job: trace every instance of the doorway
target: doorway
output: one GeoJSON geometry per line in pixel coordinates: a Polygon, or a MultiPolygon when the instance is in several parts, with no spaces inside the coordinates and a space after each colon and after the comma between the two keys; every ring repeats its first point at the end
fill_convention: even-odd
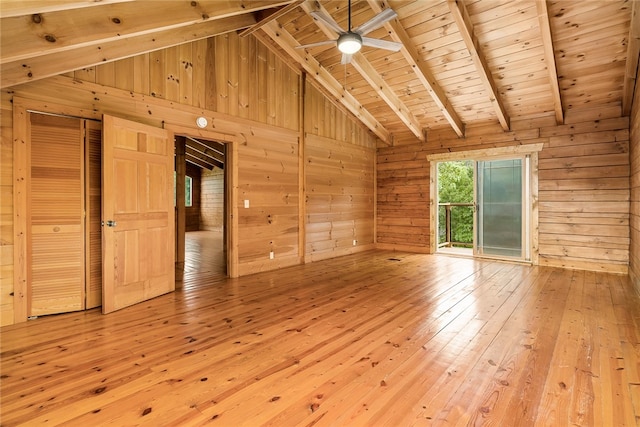
{"type": "Polygon", "coordinates": [[[225,143],[200,137],[177,135],[175,139],[176,147],[176,169],[175,190],[176,224],[176,279],[181,284],[193,277],[204,274],[214,277],[227,277],[229,273],[227,250],[228,240],[227,208],[228,192],[227,146],[225,143]]]}
{"type": "Polygon", "coordinates": [[[431,190],[435,197],[432,206],[432,252],[527,262],[535,261],[534,241],[538,241],[534,232],[537,219],[535,201],[537,197],[537,161],[538,145],[532,145],[474,152],[452,153],[428,156],[431,161],[432,183],[431,190]]]}

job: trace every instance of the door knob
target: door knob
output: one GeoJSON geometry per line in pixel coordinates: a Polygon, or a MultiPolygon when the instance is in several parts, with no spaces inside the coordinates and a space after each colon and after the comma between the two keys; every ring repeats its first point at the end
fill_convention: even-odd
{"type": "Polygon", "coordinates": [[[107,222],[106,220],[106,225],[109,227],[116,227],[117,223],[116,221],[112,220],[108,220],[107,222]]]}

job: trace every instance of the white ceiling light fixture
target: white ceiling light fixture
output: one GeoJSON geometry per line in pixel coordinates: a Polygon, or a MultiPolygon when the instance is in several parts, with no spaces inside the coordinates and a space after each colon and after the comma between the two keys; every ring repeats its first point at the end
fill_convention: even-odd
{"type": "Polygon", "coordinates": [[[350,55],[356,53],[361,49],[362,45],[362,38],[359,34],[352,32],[347,32],[339,36],[337,43],[338,48],[342,53],[350,55]]]}
{"type": "Polygon", "coordinates": [[[196,119],[196,124],[198,128],[206,128],[208,124],[208,121],[206,117],[201,116],[196,119]]]}

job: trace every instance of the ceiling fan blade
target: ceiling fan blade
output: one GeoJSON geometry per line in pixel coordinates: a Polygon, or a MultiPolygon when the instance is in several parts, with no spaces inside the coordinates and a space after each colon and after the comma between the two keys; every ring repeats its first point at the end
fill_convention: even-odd
{"type": "Polygon", "coordinates": [[[308,44],[295,46],[296,49],[303,49],[310,48],[327,45],[330,44],[335,44],[337,40],[325,40],[320,42],[310,43],[308,44]]]}
{"type": "Polygon", "coordinates": [[[318,11],[313,11],[309,13],[312,17],[322,22],[328,26],[336,32],[336,33],[341,34],[345,32],[335,21],[331,16],[327,15],[322,12],[318,11]]]}
{"type": "Polygon", "coordinates": [[[350,63],[352,58],[352,54],[347,54],[343,53],[342,55],[341,62],[342,65],[350,63]]]}
{"type": "Polygon", "coordinates": [[[357,33],[361,35],[365,35],[379,28],[389,21],[397,17],[397,13],[392,9],[389,8],[384,10],[369,20],[358,27],[352,30],[352,31],[357,33]]]}
{"type": "Polygon", "coordinates": [[[379,48],[391,51],[397,52],[403,47],[402,43],[366,37],[362,37],[364,47],[365,46],[373,47],[375,48],[379,48]]]}

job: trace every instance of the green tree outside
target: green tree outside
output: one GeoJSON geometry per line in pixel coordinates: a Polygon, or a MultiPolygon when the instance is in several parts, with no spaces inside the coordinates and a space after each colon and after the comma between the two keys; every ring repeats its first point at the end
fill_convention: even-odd
{"type": "MultiPolygon", "coordinates": [[[[474,182],[473,161],[451,161],[438,163],[438,189],[439,203],[472,203],[474,198],[474,182]]],[[[470,245],[473,243],[473,207],[452,207],[451,213],[452,241],[467,243],[470,245]]],[[[438,234],[440,243],[444,242],[446,237],[445,222],[445,207],[439,207],[439,227],[438,234]]]]}

